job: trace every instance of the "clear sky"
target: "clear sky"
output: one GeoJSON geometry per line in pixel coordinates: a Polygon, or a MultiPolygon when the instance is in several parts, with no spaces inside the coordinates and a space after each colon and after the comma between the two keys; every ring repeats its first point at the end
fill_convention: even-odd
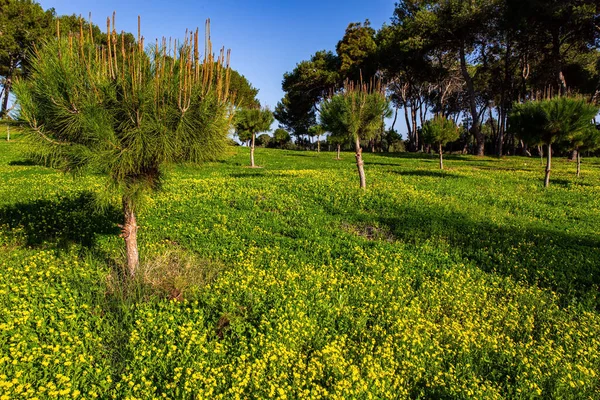
{"type": "Polygon", "coordinates": [[[54,7],[58,14],[77,14],[86,18],[92,12],[92,21],[104,29],[106,18],[116,11],[116,29],[135,33],[137,29],[137,16],[142,15],[142,34],[148,43],[159,37],[183,37],[186,28],[203,28],[206,18],[211,18],[213,47],[218,49],[222,46],[232,49],[232,67],[247,77],[250,82],[261,91],[258,96],[262,104],[273,109],[282,96],[281,83],[284,72],[293,70],[297,63],[308,58],[317,51],[323,49],[335,51],[335,47],[350,22],[361,22],[368,18],[376,30],[385,22],[389,22],[394,8],[394,0],[372,0],[368,1],[340,0],[275,1],[271,0],[248,1],[230,0],[204,1],[146,0],[122,1],[110,0],[94,2],[66,0],[40,0],[43,9],[54,7]]]}

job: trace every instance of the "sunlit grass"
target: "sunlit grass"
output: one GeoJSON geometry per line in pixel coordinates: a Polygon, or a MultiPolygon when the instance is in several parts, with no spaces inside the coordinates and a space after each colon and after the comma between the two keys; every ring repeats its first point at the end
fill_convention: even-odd
{"type": "MultiPolygon", "coordinates": [[[[261,169],[247,169],[249,149],[239,147],[229,159],[201,167],[171,167],[162,192],[153,197],[139,216],[141,260],[155,267],[160,256],[174,251],[193,253],[200,274],[207,274],[206,265],[220,266],[182,295],[158,290],[143,278],[125,288],[114,271],[123,257],[121,239],[117,237],[118,204],[99,210],[90,199],[103,188],[101,179],[92,175],[76,179],[28,162],[20,138],[0,144],[0,308],[0,392],[11,398],[111,398],[532,398],[596,398],[600,396],[600,326],[598,289],[600,260],[600,160],[583,158],[582,178],[575,178],[575,164],[555,159],[550,189],[543,189],[543,169],[538,158],[444,157],[446,170],[439,172],[437,156],[364,154],[368,191],[360,191],[353,153],[336,162],[334,152],[299,152],[257,149],[256,160],[261,169]]],[[[177,277],[169,276],[170,287],[177,287],[177,277]]]]}

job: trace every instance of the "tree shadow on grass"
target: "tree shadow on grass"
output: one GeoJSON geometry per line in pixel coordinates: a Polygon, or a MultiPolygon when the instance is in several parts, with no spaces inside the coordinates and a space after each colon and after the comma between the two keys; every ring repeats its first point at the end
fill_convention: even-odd
{"type": "Polygon", "coordinates": [[[466,215],[431,208],[419,210],[406,210],[393,216],[379,219],[380,223],[387,225],[396,237],[406,242],[411,242],[417,245],[424,240],[443,241],[465,258],[484,271],[509,276],[517,280],[556,291],[559,295],[563,306],[576,299],[592,309],[600,310],[600,298],[598,290],[600,286],[600,240],[594,237],[569,234],[553,229],[529,226],[499,226],[490,222],[473,221],[466,215]]]}
{"type": "Polygon", "coordinates": [[[389,172],[403,176],[429,177],[442,178],[461,178],[461,176],[446,172],[438,170],[412,170],[402,171],[390,170],[389,172]]]}
{"type": "Polygon", "coordinates": [[[11,161],[7,164],[10,166],[43,166],[43,164],[34,160],[30,159],[25,159],[23,160],[17,160],[11,161]]]}
{"type": "Polygon", "coordinates": [[[419,247],[426,242],[434,246],[439,245],[443,251],[451,251],[461,258],[484,271],[510,277],[518,281],[555,291],[559,296],[559,302],[563,307],[576,301],[588,309],[600,311],[600,239],[592,235],[567,233],[561,230],[550,227],[531,224],[519,224],[517,220],[508,225],[500,225],[483,220],[476,220],[468,214],[449,210],[431,205],[416,206],[412,205],[401,205],[390,212],[390,207],[367,214],[360,213],[350,217],[341,210],[329,210],[330,214],[338,215],[346,221],[361,224],[375,224],[386,228],[399,241],[419,247]]]}
{"type": "Polygon", "coordinates": [[[575,178],[574,176],[573,180],[565,179],[554,179],[550,178],[550,186],[554,185],[566,188],[574,186],[583,186],[590,187],[595,185],[579,180],[581,178],[575,178]]]}
{"type": "Polygon", "coordinates": [[[68,197],[60,197],[54,200],[38,200],[30,202],[17,203],[0,208],[0,225],[6,225],[18,239],[22,240],[24,246],[39,246],[45,243],[51,243],[60,248],[66,247],[70,244],[79,244],[90,249],[95,243],[96,235],[103,234],[117,234],[119,230],[117,225],[122,219],[120,210],[113,206],[109,206],[103,209],[98,208],[93,192],[83,192],[74,196],[68,197]]]}

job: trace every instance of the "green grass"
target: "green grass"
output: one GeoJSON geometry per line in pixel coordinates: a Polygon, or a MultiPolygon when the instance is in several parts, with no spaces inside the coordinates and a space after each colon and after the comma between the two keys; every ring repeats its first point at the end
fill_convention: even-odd
{"type": "Polygon", "coordinates": [[[600,296],[600,160],[583,158],[582,178],[575,178],[575,164],[555,158],[550,189],[542,188],[543,169],[538,158],[480,158],[448,155],[442,172],[435,156],[365,154],[368,191],[360,192],[352,153],[343,154],[343,161],[334,160],[334,154],[257,149],[256,160],[264,168],[248,169],[248,149],[238,147],[227,160],[202,167],[174,167],[167,173],[163,192],[152,196],[139,216],[141,256],[145,261],[172,250],[195,254],[200,275],[208,266],[219,273],[184,294],[185,301],[170,300],[141,284],[127,290],[116,284],[112,270],[124,256],[116,224],[120,222],[118,201],[99,210],[94,203],[103,186],[102,178],[90,175],[76,179],[28,162],[19,139],[0,143],[0,392],[12,397],[62,398],[75,395],[91,398],[192,398],[600,398],[600,296]]]}

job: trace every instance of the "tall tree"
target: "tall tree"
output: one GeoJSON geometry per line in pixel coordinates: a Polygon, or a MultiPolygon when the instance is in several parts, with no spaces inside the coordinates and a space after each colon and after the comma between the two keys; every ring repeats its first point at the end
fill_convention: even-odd
{"type": "Polygon", "coordinates": [[[250,167],[256,167],[254,157],[256,134],[261,132],[265,132],[269,130],[271,125],[274,121],[274,117],[272,112],[265,108],[252,108],[250,109],[243,109],[237,112],[235,118],[235,125],[238,135],[250,136],[251,140],[250,151],[250,167]]]}
{"type": "Polygon", "coordinates": [[[338,43],[336,47],[336,51],[340,62],[339,71],[341,78],[356,81],[362,79],[367,80],[375,76],[378,68],[377,61],[377,45],[375,41],[376,31],[371,26],[368,19],[363,23],[350,23],[347,28],[343,37],[338,43]]]}
{"type": "Polygon", "coordinates": [[[316,123],[316,113],[318,105],[321,101],[340,85],[339,64],[339,58],[331,52],[319,51],[312,56],[310,60],[300,62],[292,72],[285,74],[282,84],[282,88],[285,93],[284,97],[277,105],[274,112],[275,118],[298,138],[308,134],[308,129],[316,123]]]}
{"type": "Polygon", "coordinates": [[[8,111],[9,98],[15,78],[29,73],[29,59],[28,55],[32,52],[34,44],[51,34],[51,28],[54,16],[54,9],[44,11],[39,4],[31,0],[0,0],[0,75],[2,79],[2,91],[0,113],[0,118],[6,118],[8,111]]]}
{"type": "Polygon", "coordinates": [[[143,38],[138,38],[136,45],[126,46],[123,41],[118,43],[116,29],[107,22],[107,34],[110,46],[102,46],[83,30],[80,35],[54,38],[37,51],[32,59],[32,79],[16,81],[15,90],[20,107],[20,117],[28,126],[31,139],[59,160],[61,168],[74,172],[86,167],[98,171],[108,177],[107,189],[122,196],[124,219],[122,233],[127,249],[127,273],[133,277],[139,265],[136,216],[142,196],[160,187],[164,164],[175,162],[201,162],[219,157],[225,149],[233,110],[228,98],[230,77],[229,56],[222,50],[218,60],[214,59],[209,35],[206,41],[208,50],[203,60],[199,58],[198,31],[189,35],[175,53],[168,54],[169,48],[160,45],[153,50],[145,52],[143,38]],[[216,85],[209,84],[216,75],[216,85]]]}

